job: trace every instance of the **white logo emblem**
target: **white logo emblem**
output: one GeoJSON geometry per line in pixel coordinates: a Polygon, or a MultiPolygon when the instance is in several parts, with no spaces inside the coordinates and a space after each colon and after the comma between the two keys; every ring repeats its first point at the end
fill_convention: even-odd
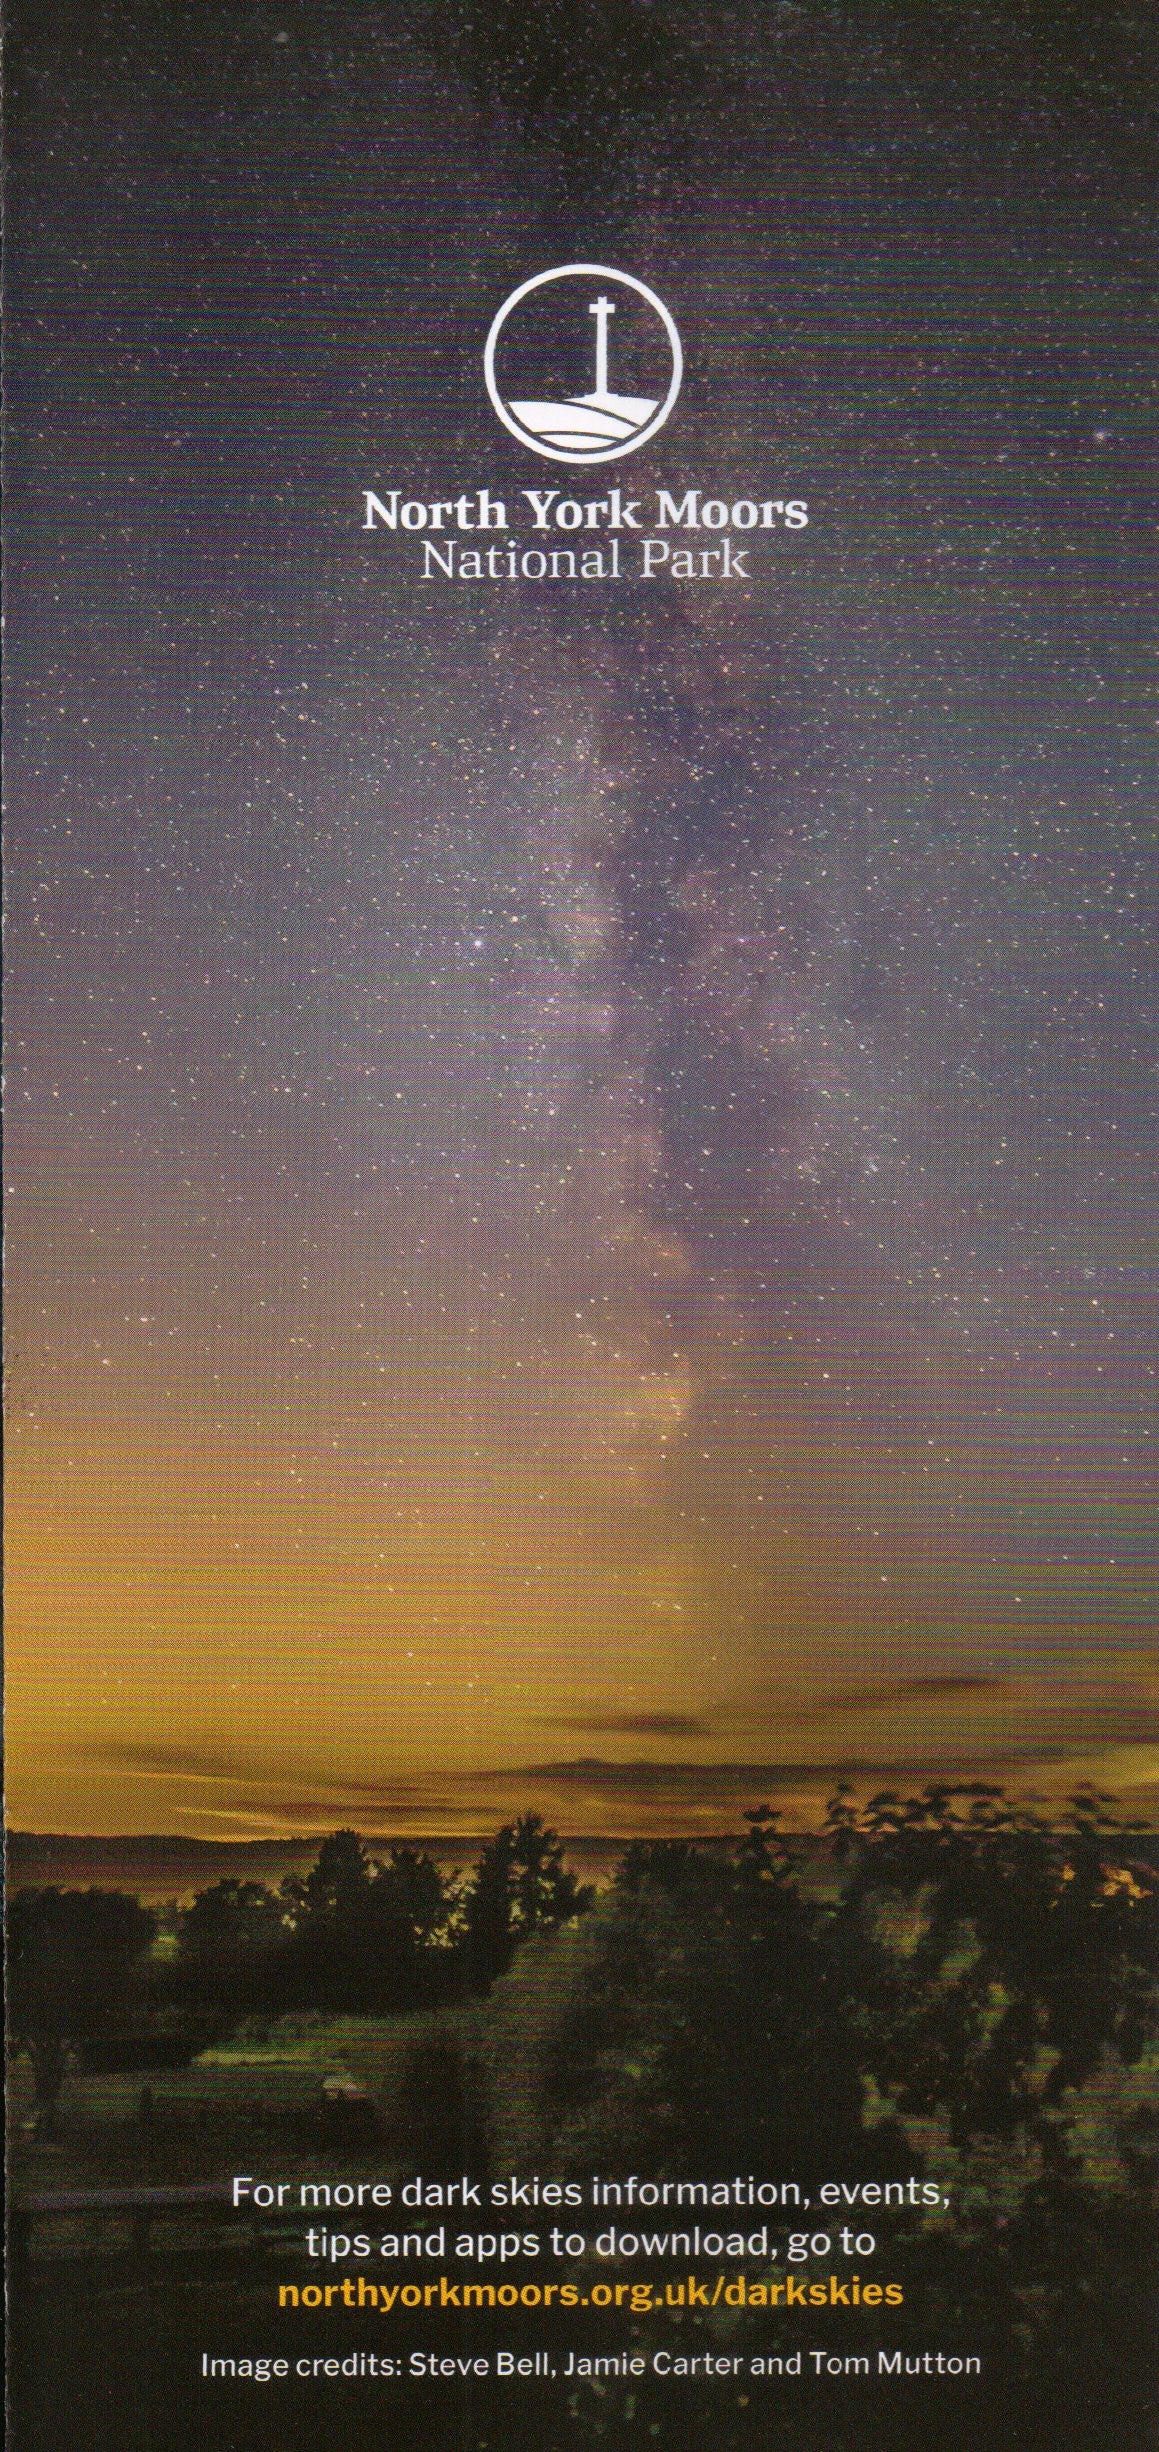
{"type": "Polygon", "coordinates": [[[612,460],[640,448],[663,427],[677,398],[684,369],[681,342],[673,318],[657,295],[635,277],[601,265],[571,264],[540,273],[517,287],[498,310],[487,338],[483,362],[488,393],[500,422],[526,447],[548,459],[582,464],[612,460]],[[610,363],[620,382],[641,388],[618,390],[610,382],[610,363]],[[594,383],[590,389],[578,388],[594,361],[594,383]]]}

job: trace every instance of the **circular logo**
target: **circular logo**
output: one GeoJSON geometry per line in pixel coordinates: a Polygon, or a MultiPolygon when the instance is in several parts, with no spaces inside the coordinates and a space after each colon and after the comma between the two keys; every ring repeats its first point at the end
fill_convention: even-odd
{"type": "Polygon", "coordinates": [[[499,308],[488,335],[484,355],[485,378],[491,403],[502,424],[527,448],[550,460],[583,464],[614,460],[641,447],[663,427],[678,396],[683,372],[682,346],[674,320],[660,298],[636,277],[601,265],[572,264],[539,273],[516,288],[499,308]]]}

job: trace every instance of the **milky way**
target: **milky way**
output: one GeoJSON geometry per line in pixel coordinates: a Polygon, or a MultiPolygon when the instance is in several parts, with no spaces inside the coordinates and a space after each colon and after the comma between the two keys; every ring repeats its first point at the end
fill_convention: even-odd
{"type": "Polygon", "coordinates": [[[762,1790],[810,1811],[832,1778],[1009,1777],[1053,1795],[1091,1777],[1144,1804],[1152,1788],[1155,992],[1154,762],[1144,704],[1146,159],[1139,106],[1144,11],[724,9],[583,0],[567,9],[63,6],[13,11],[9,383],[9,1584],[13,1813],[34,1828],[474,1830],[511,1802],[540,1802],[571,1830],[710,1826],[762,1790]],[[634,487],[807,498],[809,528],[764,546],[746,583],[423,584],[414,545],[360,529],[364,486],[433,496],[484,483],[510,505],[543,473],[492,418],[480,374],[489,319],[517,280],[575,258],[619,264],[657,287],[681,325],[686,385],[667,429],[627,469],[634,487]]]}

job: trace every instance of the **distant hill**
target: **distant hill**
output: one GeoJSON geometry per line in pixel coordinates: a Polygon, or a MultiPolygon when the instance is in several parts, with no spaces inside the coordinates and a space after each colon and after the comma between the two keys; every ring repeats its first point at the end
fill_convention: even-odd
{"type": "MultiPolygon", "coordinates": [[[[324,1832],[295,1839],[218,1840],[172,1835],[93,1836],[12,1831],[7,1838],[7,1874],[11,1890],[40,1887],[120,1889],[155,1905],[170,1900],[187,1901],[197,1892],[224,1878],[256,1880],[274,1888],[288,1875],[304,1876],[316,1859],[324,1832]]],[[[456,1837],[361,1833],[371,1854],[385,1854],[393,1844],[412,1846],[431,1856],[444,1873],[475,1863],[491,1831],[456,1837]]],[[[626,1848],[623,1840],[587,1835],[565,1838],[566,1859],[579,1878],[601,1885],[610,1879],[626,1848]]],[[[792,1837],[797,1862],[819,1876],[829,1862],[824,1842],[816,1833],[792,1837]]],[[[1149,1863],[1159,1863],[1159,1836],[1153,1831],[1125,1830],[1118,1839],[1119,1847],[1149,1863]]]]}
{"type": "MultiPolygon", "coordinates": [[[[291,1839],[221,1841],[174,1835],[95,1836],[11,1831],[7,1838],[7,1875],[11,1890],[45,1886],[123,1890],[154,1904],[170,1899],[185,1900],[222,1878],[254,1880],[275,1887],[286,1875],[304,1875],[315,1861],[324,1833],[291,1839]]],[[[412,1846],[431,1856],[444,1871],[475,1862],[490,1832],[462,1837],[411,1837],[406,1834],[362,1834],[371,1853],[385,1853],[394,1844],[412,1846]]],[[[572,1869],[590,1880],[605,1879],[623,1852],[622,1844],[598,1838],[579,1838],[565,1843],[572,1869]]]]}
{"type": "Polygon", "coordinates": [[[320,1839],[237,1841],[219,1841],[172,1835],[96,1836],[12,1831],[7,1840],[8,1881],[13,1890],[39,1886],[127,1890],[154,1902],[173,1897],[184,1898],[222,1878],[250,1879],[275,1885],[289,1873],[305,1873],[316,1857],[320,1839]]]}

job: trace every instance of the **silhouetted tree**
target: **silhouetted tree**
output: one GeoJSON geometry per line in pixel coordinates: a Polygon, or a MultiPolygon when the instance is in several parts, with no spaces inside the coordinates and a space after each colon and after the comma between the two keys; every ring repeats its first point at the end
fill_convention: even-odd
{"type": "Polygon", "coordinates": [[[410,2009],[436,1998],[445,1985],[450,1902],[449,1890],[432,1858],[407,1847],[394,1847],[385,1863],[371,1856],[356,1832],[345,1828],[327,1837],[305,1882],[283,1884],[283,1901],[290,1929],[277,1968],[284,2005],[361,2012],[410,2009]]]}
{"type": "Polygon", "coordinates": [[[564,1862],[562,1842],[537,1814],[530,1813],[505,1826],[487,1843],[466,1889],[463,1912],[463,1956],[471,1986],[483,1990],[510,1964],[516,1950],[534,1932],[555,1927],[588,1910],[594,1895],[590,1887],[580,1886],[564,1862]]]}
{"type": "Polygon", "coordinates": [[[199,1892],[180,1920],[176,1993],[234,2019],[264,2009],[276,1997],[279,1955],[286,1945],[288,1926],[285,1906],[275,1893],[259,1882],[226,1878],[199,1892]]]}
{"type": "Polygon", "coordinates": [[[830,1821],[847,1857],[847,1877],[828,1943],[836,1980],[861,2034],[863,2054],[882,2088],[907,2115],[945,2111],[958,2143],[978,2131],[1006,2132],[1029,2120],[1042,2130],[1042,2115],[1089,2077],[1108,2048],[1132,2064],[1153,2029],[1156,1883],[1152,1869],[1135,1861],[1104,1801],[1085,1791],[1073,1802],[1069,1829],[1049,1829],[1034,1812],[990,1786],[931,1786],[914,1798],[877,1794],[854,1820],[830,1821]],[[900,1913],[908,1929],[904,1950],[891,1939],[900,1913]]]}
{"type": "Polygon", "coordinates": [[[307,1877],[305,1885],[305,1904],[307,1916],[328,1917],[358,1914],[365,1905],[375,1879],[376,1869],[357,1833],[344,1827],[322,1841],[316,1862],[307,1877]]]}
{"type": "Polygon", "coordinates": [[[132,1896],[99,1890],[63,1891],[51,1887],[17,1892],[8,1906],[8,1998],[10,2035],[17,2048],[28,2049],[34,2077],[39,2134],[53,2134],[69,2048],[106,2035],[143,1994],[143,1963],[157,1927],[153,1913],[132,1896]]]}
{"type": "MultiPolygon", "coordinates": [[[[619,1970],[621,2044],[610,2066],[605,2061],[598,2090],[619,2095],[619,2119],[643,2134],[637,2151],[667,2169],[704,2174],[762,2156],[770,2168],[791,2166],[807,2179],[847,2159],[856,2142],[863,2167],[860,2079],[853,2031],[841,2012],[826,1949],[828,1911],[801,1892],[791,1847],[779,1834],[776,1813],[761,1806],[748,1814],[746,1836],[728,1851],[663,1843],[630,1851],[609,1902],[608,1961],[619,1970]]],[[[884,2129],[871,2148],[875,2170],[891,2168],[894,2140],[884,2129]]],[[[610,2155],[617,2141],[609,2128],[603,2148],[610,2155]]]]}

